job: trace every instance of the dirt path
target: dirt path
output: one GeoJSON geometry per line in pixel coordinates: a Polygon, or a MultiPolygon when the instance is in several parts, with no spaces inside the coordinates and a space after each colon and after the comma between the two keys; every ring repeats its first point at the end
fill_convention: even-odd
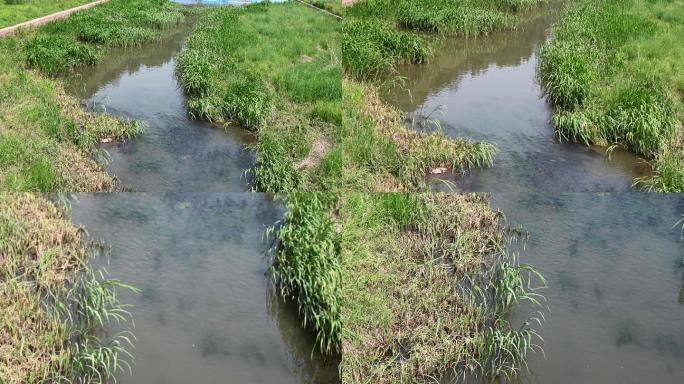
{"type": "Polygon", "coordinates": [[[342,5],[345,6],[350,6],[354,4],[354,3],[358,1],[359,0],[342,0],[342,5]]]}
{"type": "Polygon", "coordinates": [[[15,33],[18,29],[36,27],[47,23],[54,20],[67,17],[73,13],[82,10],[93,7],[94,6],[108,1],[110,0],[97,0],[90,3],[58,12],[31,20],[12,26],[0,29],[0,36],[3,36],[15,33]]]}

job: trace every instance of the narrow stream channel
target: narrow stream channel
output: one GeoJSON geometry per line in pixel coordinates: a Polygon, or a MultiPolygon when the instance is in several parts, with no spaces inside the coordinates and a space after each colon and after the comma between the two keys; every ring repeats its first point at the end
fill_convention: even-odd
{"type": "MultiPolygon", "coordinates": [[[[552,0],[548,3],[522,16],[523,20],[516,30],[473,39],[445,38],[435,48],[435,55],[427,64],[402,66],[399,71],[406,80],[404,90],[395,88],[385,96],[387,101],[412,114],[428,115],[440,121],[441,129],[448,135],[488,141],[495,144],[499,151],[491,168],[468,171],[465,175],[439,176],[456,182],[458,190],[493,192],[547,191],[552,192],[609,191],[624,191],[632,189],[633,178],[647,175],[649,167],[644,161],[625,151],[616,150],[608,160],[604,148],[588,147],[577,144],[558,143],[554,136],[554,129],[550,119],[552,110],[543,95],[536,77],[537,55],[542,44],[551,37],[550,28],[559,15],[563,1],[552,0]]],[[[434,182],[435,187],[444,186],[442,182],[434,182]]]]}
{"type": "Polygon", "coordinates": [[[175,193],[164,194],[121,193],[111,194],[78,195],[72,205],[72,219],[76,225],[83,224],[92,238],[113,245],[108,268],[111,277],[127,282],[142,290],[141,294],[123,293],[121,302],[133,304],[131,311],[135,324],[134,333],[137,337],[132,376],[124,372],[116,380],[121,384],[252,383],[333,384],[339,383],[338,372],[339,357],[324,360],[315,352],[313,336],[301,328],[295,307],[283,302],[269,286],[266,271],[269,262],[264,255],[267,245],[263,238],[264,229],[282,216],[283,207],[264,194],[197,194],[175,193]]]}
{"type": "Polygon", "coordinates": [[[71,93],[83,100],[90,108],[125,118],[145,121],[149,126],[140,137],[118,143],[103,144],[112,157],[107,171],[118,177],[124,186],[135,191],[148,192],[172,191],[201,192],[232,192],[245,191],[248,187],[243,173],[253,163],[253,155],[244,149],[244,145],[253,139],[252,135],[239,127],[220,127],[205,122],[192,120],[188,117],[185,99],[178,85],[175,73],[175,56],[181,49],[192,27],[190,22],[164,36],[160,41],[133,48],[109,50],[106,58],[97,66],[80,68],[68,81],[67,88],[71,93]]]}
{"type": "MultiPolygon", "coordinates": [[[[684,211],[684,196],[628,192],[611,194],[574,193],[560,194],[499,193],[492,196],[492,206],[502,210],[512,224],[521,224],[530,234],[525,250],[519,250],[521,261],[536,266],[547,277],[549,287],[542,292],[547,299],[549,309],[545,311],[546,322],[540,332],[546,357],[539,354],[529,354],[530,373],[522,382],[567,384],[684,383],[684,260],[681,223],[676,225],[684,211]]],[[[530,309],[522,305],[514,318],[514,323],[519,324],[528,316],[530,309]]]]}

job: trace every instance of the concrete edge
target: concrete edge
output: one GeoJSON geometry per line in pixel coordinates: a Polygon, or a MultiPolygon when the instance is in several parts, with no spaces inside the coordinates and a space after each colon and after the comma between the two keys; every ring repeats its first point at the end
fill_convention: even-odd
{"type": "Polygon", "coordinates": [[[54,20],[65,18],[76,12],[87,9],[110,0],[97,0],[95,1],[72,8],[44,16],[18,24],[0,29],[0,37],[16,33],[20,28],[31,28],[40,26],[54,20]]]}

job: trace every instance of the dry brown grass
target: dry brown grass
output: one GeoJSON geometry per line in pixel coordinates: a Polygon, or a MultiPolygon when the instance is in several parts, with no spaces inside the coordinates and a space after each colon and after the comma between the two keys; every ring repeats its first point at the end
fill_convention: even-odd
{"type": "Polygon", "coordinates": [[[60,371],[72,352],[68,348],[69,327],[46,310],[44,302],[49,295],[63,293],[86,263],[86,249],[81,240],[81,231],[73,226],[53,204],[38,195],[23,193],[11,194],[0,194],[0,376],[6,384],[21,384],[42,382],[51,372],[60,371]]]}

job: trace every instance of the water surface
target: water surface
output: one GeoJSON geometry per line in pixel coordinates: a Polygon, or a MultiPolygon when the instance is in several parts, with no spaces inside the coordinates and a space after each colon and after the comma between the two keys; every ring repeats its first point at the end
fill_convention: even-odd
{"type": "MultiPolygon", "coordinates": [[[[675,384],[684,382],[684,295],[684,269],[683,265],[684,243],[681,239],[681,224],[675,226],[684,213],[684,195],[649,194],[633,192],[610,194],[579,193],[557,194],[500,193],[492,196],[492,205],[505,213],[511,223],[522,225],[530,234],[525,250],[520,250],[521,261],[535,265],[547,278],[549,287],[543,291],[549,308],[545,312],[547,322],[541,330],[546,358],[539,354],[529,355],[531,372],[522,382],[565,384],[611,384],[644,383],[675,384]]],[[[529,313],[530,309],[522,305],[516,312],[513,321],[519,324],[529,313]]]]}
{"type": "Polygon", "coordinates": [[[118,382],[123,384],[250,383],[334,384],[339,382],[337,369],[339,357],[324,360],[314,351],[314,335],[302,329],[295,308],[282,302],[269,286],[266,271],[269,263],[264,255],[267,245],[262,236],[264,229],[282,217],[282,207],[267,196],[260,194],[161,194],[121,193],[113,194],[78,195],[72,205],[73,223],[84,225],[91,237],[113,245],[108,268],[111,277],[132,284],[143,291],[138,295],[125,292],[120,301],[134,305],[131,311],[135,323],[136,347],[132,352],[135,357],[132,376],[126,373],[118,375],[118,382]]]}
{"type": "Polygon", "coordinates": [[[133,48],[110,50],[102,63],[96,66],[81,68],[69,82],[68,88],[71,93],[84,100],[90,108],[124,118],[142,120],[149,126],[139,138],[102,146],[112,155],[107,171],[119,178],[123,185],[135,191],[153,192],[178,190],[204,192],[229,192],[244,191],[248,188],[243,172],[253,164],[253,155],[243,147],[253,139],[252,135],[238,126],[221,127],[189,118],[185,99],[179,87],[175,74],[175,56],[182,48],[192,25],[186,24],[163,37],[161,41],[133,48]]]}
{"type": "Polygon", "coordinates": [[[558,17],[562,2],[554,0],[547,5],[523,15],[523,20],[515,31],[509,31],[478,38],[446,38],[437,45],[435,57],[427,64],[402,66],[399,73],[406,78],[406,90],[394,90],[386,96],[388,101],[413,114],[428,115],[440,121],[441,129],[450,136],[489,141],[499,148],[493,167],[480,170],[471,170],[465,175],[448,175],[447,179],[456,180],[458,189],[470,191],[547,191],[556,192],[579,191],[621,191],[630,190],[634,178],[646,175],[649,166],[641,160],[625,151],[616,150],[609,159],[605,154],[605,149],[566,143],[558,143],[554,136],[554,128],[550,120],[552,109],[545,99],[536,78],[537,55],[542,44],[551,37],[549,28],[558,17]]]}

